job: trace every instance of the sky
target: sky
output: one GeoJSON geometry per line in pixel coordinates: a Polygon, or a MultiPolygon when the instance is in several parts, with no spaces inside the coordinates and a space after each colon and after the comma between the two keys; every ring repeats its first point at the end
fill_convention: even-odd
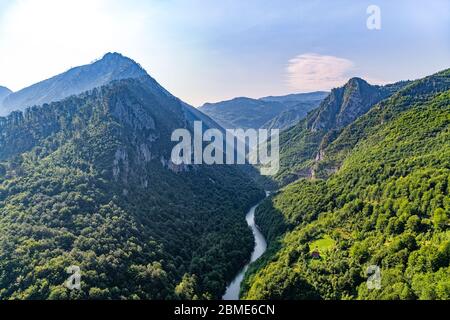
{"type": "Polygon", "coordinates": [[[109,52],[119,52],[137,61],[162,85],[176,96],[197,107],[206,102],[216,102],[240,96],[257,97],[330,89],[344,84],[350,77],[359,76],[374,84],[382,84],[401,80],[416,79],[450,67],[450,1],[446,0],[281,0],[223,0],[217,1],[187,0],[0,0],[0,84],[15,91],[79,65],[87,64],[109,52]],[[367,20],[373,18],[373,12],[366,11],[371,4],[380,8],[380,29],[367,28],[367,20]]]}

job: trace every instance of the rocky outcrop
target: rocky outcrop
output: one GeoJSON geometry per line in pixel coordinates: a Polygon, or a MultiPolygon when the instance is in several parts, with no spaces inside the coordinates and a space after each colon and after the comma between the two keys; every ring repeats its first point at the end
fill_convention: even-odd
{"type": "Polygon", "coordinates": [[[371,85],[359,78],[351,78],[344,87],[334,89],[318,108],[309,113],[307,117],[296,125],[286,130],[280,137],[281,143],[280,147],[281,173],[274,179],[279,180],[283,186],[286,181],[291,182],[292,177],[305,178],[317,178],[322,177],[324,173],[334,173],[340,165],[334,162],[329,168],[323,168],[321,164],[328,159],[324,151],[341,134],[342,130],[367,113],[373,106],[386,99],[406,86],[410,82],[401,82],[384,86],[371,85]]]}
{"type": "Polygon", "coordinates": [[[351,123],[356,119],[367,112],[372,106],[385,98],[389,95],[389,91],[379,86],[372,86],[362,79],[358,78],[351,78],[345,86],[341,88],[333,89],[331,93],[324,101],[319,108],[308,121],[309,128],[313,131],[336,129],[340,129],[351,123]]]}

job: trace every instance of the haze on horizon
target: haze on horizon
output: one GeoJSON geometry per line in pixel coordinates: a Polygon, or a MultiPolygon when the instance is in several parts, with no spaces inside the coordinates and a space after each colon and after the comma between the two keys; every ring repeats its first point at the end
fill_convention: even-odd
{"type": "Polygon", "coordinates": [[[323,0],[283,1],[282,5],[277,1],[260,0],[215,2],[196,0],[145,1],[91,0],[2,0],[0,6],[0,84],[15,91],[65,71],[71,67],[86,64],[101,57],[107,52],[119,52],[139,62],[154,78],[175,95],[194,106],[241,96],[258,97],[329,89],[341,85],[352,76],[358,76],[376,84],[419,78],[450,66],[450,2],[445,0],[419,1],[391,1],[387,0],[365,1],[340,0],[331,2],[323,0]],[[367,30],[367,7],[372,4],[381,8],[382,30],[367,30]]]}

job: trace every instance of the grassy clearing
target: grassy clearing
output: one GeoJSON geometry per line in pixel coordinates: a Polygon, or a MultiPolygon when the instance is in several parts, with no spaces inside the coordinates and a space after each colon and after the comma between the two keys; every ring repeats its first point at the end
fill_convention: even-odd
{"type": "Polygon", "coordinates": [[[332,239],[329,235],[325,235],[324,237],[313,242],[309,244],[310,252],[316,251],[316,247],[319,251],[319,252],[322,257],[326,256],[327,252],[332,249],[335,245],[335,240],[332,239]]]}

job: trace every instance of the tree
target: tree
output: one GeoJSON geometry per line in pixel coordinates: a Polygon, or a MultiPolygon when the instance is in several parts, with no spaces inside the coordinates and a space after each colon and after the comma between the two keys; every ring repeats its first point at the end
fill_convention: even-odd
{"type": "Polygon", "coordinates": [[[434,212],[433,216],[433,220],[434,226],[436,229],[444,229],[447,225],[449,221],[449,219],[447,213],[441,208],[437,208],[434,212]]]}
{"type": "Polygon", "coordinates": [[[176,286],[175,291],[176,294],[180,299],[185,300],[196,300],[197,298],[196,294],[195,293],[197,289],[197,278],[195,275],[185,274],[183,277],[181,282],[176,286]]]}

